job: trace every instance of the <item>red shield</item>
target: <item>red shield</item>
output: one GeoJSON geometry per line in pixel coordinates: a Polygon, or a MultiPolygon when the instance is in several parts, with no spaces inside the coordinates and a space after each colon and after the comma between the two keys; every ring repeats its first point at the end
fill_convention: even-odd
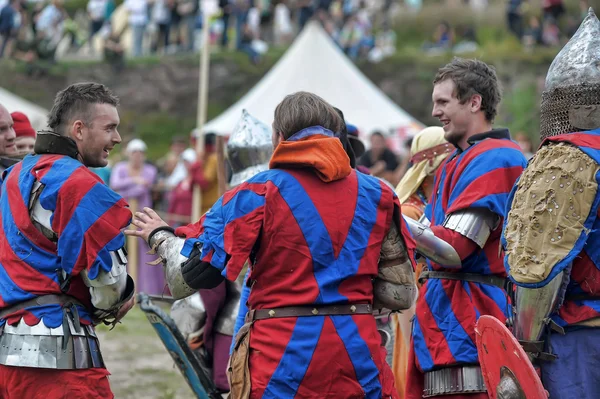
{"type": "Polygon", "coordinates": [[[491,316],[484,315],[479,318],[476,328],[476,341],[481,368],[489,397],[493,399],[507,397],[520,397],[528,399],[547,399],[548,396],[537,373],[524,350],[516,339],[503,323],[491,316]]]}

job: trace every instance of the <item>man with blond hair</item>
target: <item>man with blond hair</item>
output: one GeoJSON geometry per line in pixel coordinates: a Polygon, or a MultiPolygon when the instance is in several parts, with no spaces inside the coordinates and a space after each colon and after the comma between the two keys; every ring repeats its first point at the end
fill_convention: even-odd
{"type": "Polygon", "coordinates": [[[362,397],[377,399],[397,396],[373,315],[373,308],[405,309],[411,306],[415,292],[413,273],[413,242],[400,215],[400,204],[392,189],[378,179],[354,171],[338,135],[343,127],[343,120],[332,106],[313,93],[299,92],[286,97],[275,109],[272,138],[274,149],[269,170],[260,173],[225,194],[199,222],[172,231],[150,208],[135,214],[134,223],[139,230],[125,232],[146,239],[166,261],[171,292],[187,292],[214,287],[225,279],[236,280],[248,258],[250,271],[247,283],[252,289],[248,301],[246,323],[237,334],[229,371],[232,398],[339,398],[362,397]],[[182,251],[172,251],[180,237],[186,238],[182,251]],[[181,257],[188,257],[180,267],[181,257]]]}

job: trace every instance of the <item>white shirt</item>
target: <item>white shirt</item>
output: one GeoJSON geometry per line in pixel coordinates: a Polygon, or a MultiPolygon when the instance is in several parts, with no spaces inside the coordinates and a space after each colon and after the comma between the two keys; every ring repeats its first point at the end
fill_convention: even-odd
{"type": "Polygon", "coordinates": [[[94,21],[99,21],[104,20],[105,15],[107,6],[107,0],[89,0],[87,7],[87,11],[90,15],[90,18],[94,21]]]}
{"type": "Polygon", "coordinates": [[[129,11],[129,16],[128,20],[130,26],[142,26],[147,24],[148,20],[148,6],[146,0],[125,0],[125,8],[129,11]]]}

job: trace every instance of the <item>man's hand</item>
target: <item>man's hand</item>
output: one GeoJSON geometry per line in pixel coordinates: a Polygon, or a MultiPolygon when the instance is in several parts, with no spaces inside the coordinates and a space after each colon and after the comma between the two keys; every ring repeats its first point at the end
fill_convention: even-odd
{"type": "Polygon", "coordinates": [[[138,228],[138,230],[125,230],[124,234],[131,236],[136,236],[141,238],[147,243],[150,234],[156,229],[163,226],[168,226],[168,224],[160,218],[160,216],[153,210],[151,208],[145,207],[142,212],[136,212],[133,219],[132,224],[138,228]]]}

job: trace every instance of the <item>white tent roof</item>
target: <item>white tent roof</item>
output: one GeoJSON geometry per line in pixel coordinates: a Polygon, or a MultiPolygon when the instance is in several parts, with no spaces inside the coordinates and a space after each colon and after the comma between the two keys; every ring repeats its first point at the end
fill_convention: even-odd
{"type": "Polygon", "coordinates": [[[17,111],[24,113],[29,119],[32,125],[35,130],[44,130],[47,126],[47,120],[48,110],[45,109],[14,94],[0,87],[0,104],[7,108],[10,113],[17,111]]]}
{"type": "Polygon", "coordinates": [[[221,135],[229,135],[245,109],[256,118],[270,125],[273,120],[274,110],[286,95],[299,91],[313,92],[343,111],[347,122],[356,126],[362,134],[368,134],[378,129],[387,132],[391,130],[406,129],[416,132],[423,128],[421,124],[392,101],[357,68],[336,45],[318,23],[313,21],[309,23],[278,63],[244,96],[227,110],[204,126],[204,132],[214,132],[221,135]]]}

